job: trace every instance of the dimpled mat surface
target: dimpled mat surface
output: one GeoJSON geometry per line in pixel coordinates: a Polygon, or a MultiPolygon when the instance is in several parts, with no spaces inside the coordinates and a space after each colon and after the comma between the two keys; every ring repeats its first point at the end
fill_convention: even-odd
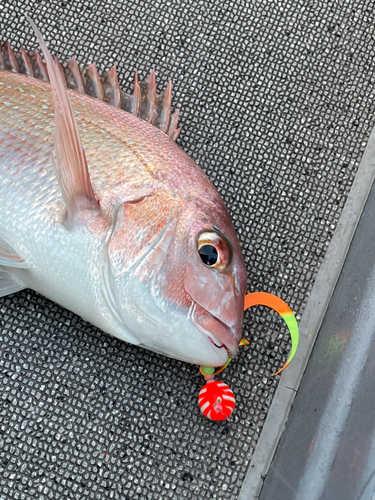
{"type": "MultiPolygon", "coordinates": [[[[155,67],[159,91],[172,79],[174,87],[174,108],[180,108],[182,131],[178,144],[202,166],[222,194],[237,228],[247,265],[249,291],[268,291],[285,299],[299,319],[352,183],[375,119],[374,3],[369,1],[287,0],[231,1],[143,0],[2,1],[0,5],[0,34],[16,49],[37,47],[35,38],[21,13],[27,11],[42,31],[51,51],[62,60],[75,54],[81,65],[95,61],[101,71],[116,63],[122,88],[129,92],[136,68],[143,79],[155,67]]],[[[277,314],[260,307],[246,313],[244,335],[250,342],[220,377],[234,390],[238,404],[230,422],[218,424],[204,419],[197,406],[197,395],[204,382],[195,367],[119,342],[29,289],[0,300],[0,499],[184,499],[237,499],[279,379],[271,375],[284,364],[290,347],[288,331],[277,314]]]]}

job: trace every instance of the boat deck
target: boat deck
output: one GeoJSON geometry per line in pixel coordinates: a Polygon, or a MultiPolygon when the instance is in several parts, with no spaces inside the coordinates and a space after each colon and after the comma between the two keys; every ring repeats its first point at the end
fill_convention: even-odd
{"type": "Polygon", "coordinates": [[[92,0],[53,2],[46,0],[19,0],[17,4],[6,1],[0,7],[0,37],[11,42],[14,49],[36,49],[36,40],[22,14],[27,11],[43,33],[51,52],[61,61],[75,55],[81,65],[93,62],[103,71],[116,64],[122,89],[130,91],[135,69],[142,79],[155,68],[159,91],[172,79],[175,108],[180,108],[181,135],[177,143],[201,165],[222,194],[238,232],[248,270],[248,290],[274,293],[286,301],[295,313],[301,328],[301,350],[283,378],[272,376],[285,362],[290,348],[289,333],[280,316],[260,306],[245,313],[244,336],[250,343],[220,376],[236,394],[237,406],[230,421],[220,424],[205,420],[198,408],[197,395],[204,382],[197,368],[120,342],[28,289],[0,300],[0,500],[102,498],[142,500],[175,499],[251,499],[257,497],[322,320],[373,179],[373,168],[359,168],[375,121],[375,8],[368,0],[342,2],[294,0],[248,2],[244,0],[213,2],[196,1],[92,0]],[[355,207],[346,204],[351,188],[355,207]],[[338,223],[346,205],[348,214],[338,223]]]}

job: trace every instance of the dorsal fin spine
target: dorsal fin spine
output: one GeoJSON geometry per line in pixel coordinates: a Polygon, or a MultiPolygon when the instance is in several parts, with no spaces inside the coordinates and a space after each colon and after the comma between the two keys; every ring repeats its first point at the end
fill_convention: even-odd
{"type": "Polygon", "coordinates": [[[25,74],[32,77],[34,74],[32,66],[30,59],[25,50],[24,47],[21,47],[21,54],[23,65],[25,69],[25,74]]]}
{"type": "Polygon", "coordinates": [[[174,136],[177,129],[178,118],[179,114],[179,110],[176,110],[172,115],[167,135],[171,138],[174,136]]]}
{"type": "Polygon", "coordinates": [[[1,42],[0,47],[0,66],[2,69],[11,70],[9,71],[19,72],[19,68],[13,51],[9,42],[1,42]]]}
{"type": "Polygon", "coordinates": [[[134,78],[134,86],[131,98],[132,98],[132,108],[133,106],[132,113],[139,117],[140,109],[140,89],[138,76],[138,72],[136,70],[134,78]]]}
{"type": "Polygon", "coordinates": [[[29,54],[30,59],[33,67],[34,77],[49,82],[48,72],[47,71],[46,66],[41,57],[39,52],[36,48],[34,51],[29,54]]]}
{"type": "MultiPolygon", "coordinates": [[[[83,78],[75,57],[73,56],[66,64],[67,67],[70,71],[72,76],[72,80],[71,85],[68,85],[71,88],[77,91],[82,94],[85,94],[85,87],[83,78]]],[[[67,74],[65,74],[65,78],[66,78],[68,84],[68,78],[67,74]]]]}
{"type": "Polygon", "coordinates": [[[171,103],[172,87],[172,83],[170,80],[167,87],[158,97],[157,102],[157,119],[155,125],[163,131],[163,132],[167,133],[170,124],[171,114],[171,103]]]}
{"type": "Polygon", "coordinates": [[[12,67],[13,71],[18,72],[19,70],[18,65],[16,60],[15,55],[12,49],[10,44],[8,42],[8,55],[10,63],[12,67]]]}
{"type": "Polygon", "coordinates": [[[121,97],[117,74],[115,65],[111,69],[106,73],[101,76],[102,88],[103,88],[104,100],[108,103],[116,107],[121,107],[121,97]]]}
{"type": "Polygon", "coordinates": [[[101,100],[104,100],[103,90],[101,82],[95,63],[93,63],[83,68],[82,72],[85,83],[85,89],[87,94],[93,97],[95,97],[101,100]]]}
{"type": "Polygon", "coordinates": [[[170,135],[171,140],[176,141],[179,136],[181,131],[181,127],[180,127],[178,128],[177,128],[171,136],[170,135]]]}
{"type": "Polygon", "coordinates": [[[66,83],[65,75],[63,70],[58,60],[57,56],[54,55],[53,58],[53,60],[60,74],[62,83],[63,83],[65,87],[67,86],[66,83]]]}
{"type": "Polygon", "coordinates": [[[155,72],[156,71],[152,70],[149,76],[142,82],[140,82],[140,93],[141,97],[140,104],[140,118],[152,124],[154,124],[157,118],[157,104],[156,85],[155,72]]]}

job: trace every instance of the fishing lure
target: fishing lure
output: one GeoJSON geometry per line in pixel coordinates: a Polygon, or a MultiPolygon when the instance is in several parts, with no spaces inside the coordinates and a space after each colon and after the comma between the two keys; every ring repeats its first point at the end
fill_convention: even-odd
{"type": "MultiPolygon", "coordinates": [[[[200,409],[204,416],[212,420],[219,421],[228,420],[232,413],[235,407],[235,397],[229,386],[222,382],[214,381],[214,377],[226,368],[232,359],[229,359],[220,369],[215,371],[215,367],[205,366],[200,366],[200,372],[205,378],[207,382],[200,391],[198,398],[198,402],[200,409]]],[[[299,331],[297,322],[293,313],[287,304],[281,299],[273,294],[262,292],[256,292],[245,295],[244,310],[256,305],[261,305],[269,307],[279,313],[287,324],[291,336],[292,346],[288,359],[282,368],[273,375],[279,375],[290,363],[294,357],[298,347],[299,341],[299,331]]],[[[248,340],[242,339],[239,346],[249,345],[248,340]]]]}
{"type": "Polygon", "coordinates": [[[294,357],[298,347],[299,341],[299,331],[296,319],[290,307],[280,298],[272,294],[264,292],[256,292],[245,295],[244,308],[245,312],[249,308],[256,305],[261,305],[266,306],[274,310],[281,315],[287,325],[291,336],[292,344],[291,350],[288,359],[282,368],[274,374],[275,376],[281,373],[290,363],[294,357]]]}
{"type": "Polygon", "coordinates": [[[213,380],[209,380],[201,390],[198,397],[198,401],[200,409],[204,416],[210,419],[218,421],[227,420],[231,415],[235,407],[235,398],[233,393],[227,384],[213,380]]]}

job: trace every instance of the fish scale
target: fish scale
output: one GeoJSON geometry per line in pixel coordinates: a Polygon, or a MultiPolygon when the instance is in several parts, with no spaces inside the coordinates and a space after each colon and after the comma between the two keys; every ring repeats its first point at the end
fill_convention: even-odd
{"type": "Polygon", "coordinates": [[[176,145],[178,112],[170,115],[171,84],[157,97],[154,71],[145,81],[139,82],[136,74],[134,93],[129,97],[119,89],[115,69],[99,76],[94,65],[79,70],[74,59],[61,65],[51,55],[38,34],[46,60],[46,66],[36,50],[31,57],[23,50],[15,56],[8,43],[0,44],[0,146],[0,257],[8,254],[8,261],[2,257],[0,269],[0,295],[14,291],[28,286],[118,338],[179,359],[199,364],[220,366],[236,353],[242,330],[243,300],[246,289],[246,272],[237,237],[224,204],[217,191],[199,166],[176,145]],[[217,266],[207,267],[199,254],[199,237],[204,233],[205,243],[217,248],[217,266]],[[86,92],[99,96],[94,98],[86,92]]]}

